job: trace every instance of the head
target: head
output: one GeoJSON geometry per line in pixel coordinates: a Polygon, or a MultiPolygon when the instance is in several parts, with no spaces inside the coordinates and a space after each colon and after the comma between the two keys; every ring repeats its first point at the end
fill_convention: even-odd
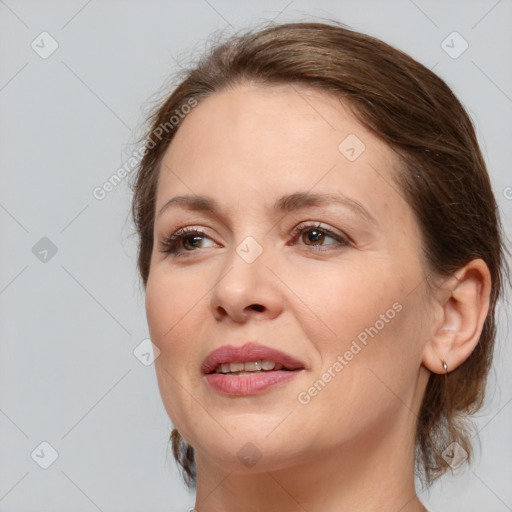
{"type": "Polygon", "coordinates": [[[469,416],[481,406],[495,338],[495,305],[500,294],[504,262],[500,223],[490,182],[470,118],[444,81],[404,53],[376,39],[335,24],[298,23],[271,26],[234,37],[217,46],[192,69],[152,115],[144,157],[135,180],[132,213],[139,237],[138,269],[146,292],[146,308],[151,337],[162,353],[155,363],[162,399],[176,430],[172,434],[173,451],[189,484],[195,477],[194,460],[199,453],[239,470],[236,453],[248,441],[265,453],[261,467],[276,468],[336,449],[347,451],[363,439],[373,439],[390,434],[397,416],[415,427],[410,442],[415,447],[418,472],[429,484],[450,467],[441,454],[454,440],[471,456],[469,416]],[[294,355],[305,367],[295,380],[268,394],[235,399],[210,393],[199,367],[209,352],[225,344],[239,344],[249,339],[294,355]],[[184,226],[183,239],[166,240],[184,226]],[[293,409],[294,421],[279,423],[293,409]],[[168,204],[176,196],[190,197],[168,204]]]}

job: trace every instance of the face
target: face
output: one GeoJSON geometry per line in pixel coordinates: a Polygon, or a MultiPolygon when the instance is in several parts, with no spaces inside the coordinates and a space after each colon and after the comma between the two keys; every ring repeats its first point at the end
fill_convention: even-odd
{"type": "Polygon", "coordinates": [[[420,389],[426,291],[423,281],[420,234],[411,209],[399,194],[393,177],[397,164],[393,151],[362,126],[341,101],[322,92],[290,85],[268,87],[246,84],[206,97],[184,120],[164,157],[158,183],[153,250],[146,292],[146,310],[151,339],[161,352],[154,364],[163,401],[172,422],[196,451],[196,457],[217,462],[236,471],[250,471],[236,454],[250,441],[263,456],[257,470],[283,467],[298,459],[305,462],[323,453],[360,448],[380,434],[404,427],[415,418],[407,408],[417,408],[424,388],[420,389]],[[301,369],[277,371],[250,376],[203,374],[201,365],[212,351],[227,345],[238,348],[250,342],[283,352],[298,362],[301,369]],[[182,195],[188,199],[169,201],[182,195]]]}

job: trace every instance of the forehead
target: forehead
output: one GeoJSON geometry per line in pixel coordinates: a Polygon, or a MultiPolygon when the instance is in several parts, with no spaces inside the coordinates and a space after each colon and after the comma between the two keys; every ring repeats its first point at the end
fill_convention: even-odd
{"type": "Polygon", "coordinates": [[[202,100],[183,121],[163,159],[157,195],[157,210],[172,195],[185,194],[214,195],[228,202],[242,198],[246,207],[264,201],[271,203],[276,197],[292,192],[341,192],[363,202],[375,217],[394,206],[397,214],[406,215],[409,209],[401,197],[393,180],[394,169],[397,165],[397,158],[388,146],[360,123],[347,105],[334,95],[295,84],[269,86],[242,84],[216,93],[202,100]]]}

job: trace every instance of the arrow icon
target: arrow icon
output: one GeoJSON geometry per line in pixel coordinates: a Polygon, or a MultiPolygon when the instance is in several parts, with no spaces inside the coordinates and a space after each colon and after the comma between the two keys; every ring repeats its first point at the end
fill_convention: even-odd
{"type": "Polygon", "coordinates": [[[35,453],[35,456],[39,458],[44,458],[45,454],[44,455],[44,451],[42,447],[40,453],[35,453]]]}
{"type": "Polygon", "coordinates": [[[148,352],[141,354],[141,357],[145,357],[146,359],[146,361],[150,361],[149,360],[151,356],[152,355],[148,352]]]}
{"type": "Polygon", "coordinates": [[[350,157],[353,157],[355,152],[355,148],[351,147],[352,148],[347,148],[346,151],[348,154],[350,151],[350,157]]]}
{"type": "Polygon", "coordinates": [[[245,249],[240,248],[240,250],[239,248],[240,252],[249,252],[249,248],[247,242],[245,245],[245,249]]]}
{"type": "Polygon", "coordinates": [[[39,48],[44,48],[45,46],[44,40],[42,38],[40,41],[40,44],[35,43],[37,44],[34,45],[39,48]]]}
{"type": "Polygon", "coordinates": [[[451,44],[446,43],[445,46],[449,48],[454,48],[455,46],[454,40],[452,39],[450,39],[450,42],[451,44]]]}
{"type": "Polygon", "coordinates": [[[38,254],[43,255],[43,259],[46,260],[48,257],[48,250],[44,249],[46,250],[42,250],[38,252],[40,253],[38,254]]]}

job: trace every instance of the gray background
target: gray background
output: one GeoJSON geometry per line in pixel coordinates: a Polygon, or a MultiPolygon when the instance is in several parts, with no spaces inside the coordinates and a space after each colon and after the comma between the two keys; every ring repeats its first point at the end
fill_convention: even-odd
{"type": "MultiPolygon", "coordinates": [[[[203,48],[209,34],[223,27],[230,31],[264,19],[299,20],[308,15],[332,17],[401,48],[443,77],[468,109],[475,122],[508,233],[512,211],[512,67],[512,0],[434,2],[430,1],[273,1],[241,2],[224,0],[162,1],[0,1],[0,159],[1,171],[0,202],[1,255],[0,276],[0,511],[184,511],[195,502],[178,477],[171,454],[165,455],[171,425],[161,403],[153,367],[143,365],[132,352],[148,336],[143,297],[135,272],[135,240],[129,218],[130,189],[125,181],[100,201],[91,194],[125,162],[134,148],[148,100],[193,48],[203,48]],[[440,44],[455,30],[470,44],[458,58],[450,57],[440,44]],[[51,461],[51,450],[40,443],[46,440],[59,454],[48,470],[39,466],[51,461]],[[42,59],[52,44],[45,31],[59,44],[56,52],[42,59]]],[[[511,374],[512,359],[504,310],[487,404],[477,418],[483,449],[473,468],[454,478],[448,476],[421,497],[433,512],[499,512],[512,510],[511,374]]],[[[454,53],[462,49],[463,40],[448,41],[454,53]]]]}

